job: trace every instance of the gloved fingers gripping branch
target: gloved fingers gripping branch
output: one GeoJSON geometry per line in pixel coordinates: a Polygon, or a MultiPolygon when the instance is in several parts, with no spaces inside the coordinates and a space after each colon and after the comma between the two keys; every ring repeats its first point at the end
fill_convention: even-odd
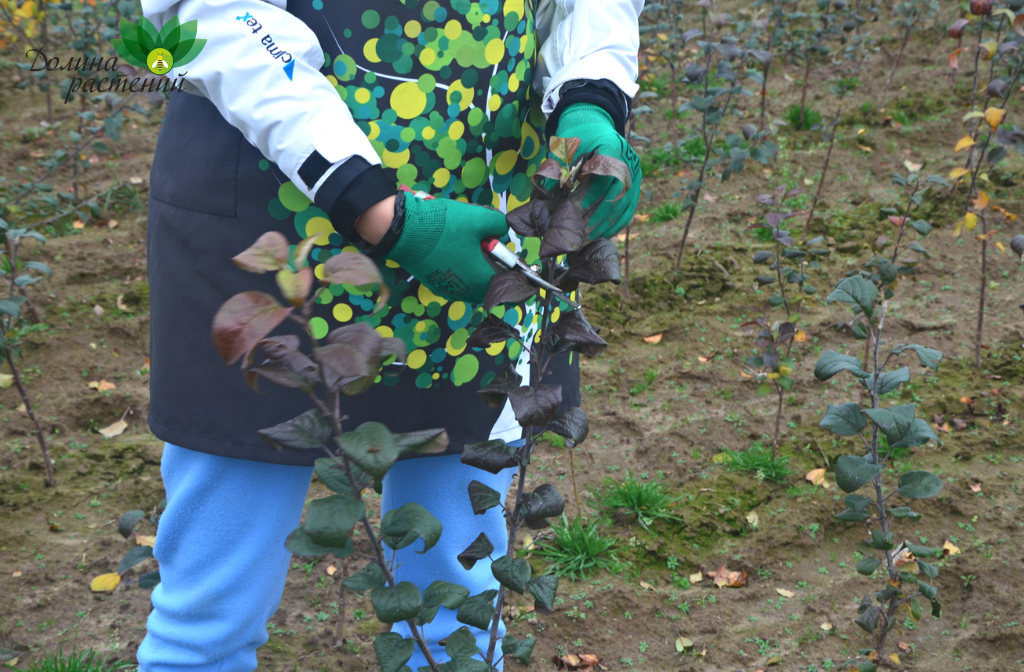
{"type": "Polygon", "coordinates": [[[408,271],[435,294],[449,300],[460,300],[475,304],[483,303],[491,278],[496,270],[481,251],[481,241],[487,238],[504,236],[509,232],[503,213],[483,207],[446,199],[421,199],[409,193],[401,193],[398,198],[404,198],[404,221],[401,235],[387,256],[408,271]]]}
{"type": "Polygon", "coordinates": [[[595,151],[599,154],[623,161],[629,170],[631,178],[630,187],[623,196],[623,183],[615,177],[601,176],[595,178],[582,203],[584,210],[600,202],[590,218],[591,238],[611,237],[627,226],[631,220],[639,201],[641,184],[640,158],[626,140],[616,131],[610,115],[599,106],[587,103],[575,103],[566,108],[559,119],[556,135],[564,138],[575,137],[581,140],[576,156],[595,151]]]}

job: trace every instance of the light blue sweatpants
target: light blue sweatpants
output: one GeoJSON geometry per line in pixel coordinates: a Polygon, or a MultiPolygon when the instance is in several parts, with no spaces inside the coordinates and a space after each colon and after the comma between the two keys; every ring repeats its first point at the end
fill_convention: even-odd
{"type": "MultiPolygon", "coordinates": [[[[291,556],[283,545],[288,534],[299,524],[311,480],[312,469],[213,456],[166,443],[160,467],[168,503],[161,519],[154,554],[160,565],[161,583],[154,589],[146,636],[137,652],[141,672],[250,672],[257,667],[256,649],[268,641],[266,624],[279,606],[291,556]]],[[[489,561],[483,560],[467,573],[455,559],[481,532],[486,532],[501,556],[508,540],[502,510],[497,507],[480,516],[473,515],[467,493],[468,482],[475,479],[505,494],[516,470],[508,469],[496,476],[460,463],[458,456],[416,458],[397,463],[384,479],[383,512],[412,501],[422,504],[442,522],[443,530],[439,543],[425,554],[418,554],[422,540],[397,553],[396,580],[413,582],[422,590],[437,578],[468,586],[473,594],[499,586],[490,573],[489,561]]],[[[447,660],[437,642],[459,627],[454,612],[443,608],[425,631],[438,662],[447,660]]],[[[418,649],[409,665],[414,670],[426,662],[418,649]]],[[[487,633],[475,630],[481,649],[486,649],[487,633]]],[[[403,623],[395,627],[404,635],[410,634],[403,623]]]]}

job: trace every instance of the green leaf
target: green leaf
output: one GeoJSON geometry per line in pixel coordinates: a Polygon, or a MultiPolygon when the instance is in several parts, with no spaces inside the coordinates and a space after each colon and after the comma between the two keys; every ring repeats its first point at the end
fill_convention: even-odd
{"type": "Polygon", "coordinates": [[[483,442],[466,444],[463,451],[460,461],[465,464],[485,470],[492,474],[497,474],[504,469],[518,465],[517,453],[519,448],[510,446],[500,439],[496,439],[483,442]]]}
{"type": "Polygon", "coordinates": [[[533,577],[528,582],[528,589],[535,599],[535,610],[542,615],[546,615],[551,613],[557,590],[559,578],[557,574],[552,573],[533,577]]]}
{"type": "Polygon", "coordinates": [[[443,429],[430,429],[393,435],[393,439],[400,458],[406,457],[417,454],[430,454],[442,452],[446,449],[449,443],[448,433],[443,429]]]}
{"type": "MultiPolygon", "coordinates": [[[[315,463],[314,472],[326,487],[344,497],[351,499],[359,499],[359,492],[353,493],[350,481],[343,464],[330,457],[316,459],[315,463]]],[[[356,485],[360,492],[364,488],[369,487],[370,479],[361,469],[350,463],[356,485]]]]}
{"type": "MultiPolygon", "coordinates": [[[[879,375],[878,388],[878,395],[884,395],[898,388],[900,384],[906,383],[910,381],[910,372],[908,367],[904,367],[897,370],[888,372],[884,372],[879,375]]],[[[861,382],[869,391],[874,383],[873,377],[869,373],[867,378],[861,378],[861,382]]]]}
{"type": "Polygon", "coordinates": [[[124,539],[128,539],[132,534],[138,522],[146,516],[145,512],[141,510],[132,510],[122,515],[118,521],[118,530],[124,539]]]}
{"type": "Polygon", "coordinates": [[[485,533],[481,533],[464,551],[457,556],[457,559],[467,571],[471,570],[477,561],[487,557],[494,551],[494,547],[485,533]]]}
{"type": "Polygon", "coordinates": [[[881,612],[879,608],[875,606],[871,606],[862,613],[854,622],[869,634],[873,634],[876,628],[881,612]]]}
{"type": "Polygon", "coordinates": [[[527,522],[532,524],[541,523],[544,519],[561,515],[565,507],[564,499],[551,484],[542,484],[532,492],[523,494],[522,505],[523,515],[527,522]]]}
{"type": "Polygon", "coordinates": [[[892,354],[899,355],[908,350],[916,352],[921,366],[927,367],[937,371],[939,362],[941,361],[943,356],[940,351],[915,344],[905,345],[901,344],[892,349],[892,354]]]}
{"type": "Polygon", "coordinates": [[[159,570],[155,570],[143,574],[139,577],[138,584],[140,589],[148,590],[153,588],[161,582],[159,570]]]}
{"type": "Polygon", "coordinates": [[[895,519],[902,519],[906,518],[916,522],[922,518],[921,514],[912,511],[909,507],[895,507],[887,510],[892,514],[895,519]]]}
{"type": "Polygon", "coordinates": [[[870,375],[863,370],[859,359],[855,357],[841,354],[831,350],[825,350],[819,359],[815,367],[814,374],[817,379],[823,382],[828,380],[838,373],[845,370],[850,372],[859,378],[864,378],[870,375]]]}
{"type": "Polygon", "coordinates": [[[935,619],[940,618],[941,614],[941,602],[936,599],[931,601],[932,608],[931,614],[935,619]]]}
{"type": "Polygon", "coordinates": [[[398,451],[392,433],[382,424],[378,422],[366,422],[359,426],[355,431],[342,434],[338,441],[346,455],[361,468],[376,479],[381,479],[398,457],[398,451]]]}
{"type": "Polygon", "coordinates": [[[435,607],[442,606],[449,609],[457,609],[469,596],[469,589],[461,585],[451,583],[439,580],[435,580],[429,585],[424,593],[423,602],[423,607],[435,607]]]}
{"type": "Polygon", "coordinates": [[[374,588],[370,595],[371,601],[378,619],[384,623],[394,623],[414,618],[419,611],[422,600],[420,590],[412,583],[404,581],[391,588],[387,586],[374,588]]]}
{"type": "Polygon", "coordinates": [[[398,550],[410,546],[417,538],[422,538],[424,542],[423,550],[415,552],[420,554],[424,553],[434,546],[440,538],[442,531],[442,525],[436,518],[420,504],[414,502],[410,502],[397,509],[393,509],[387,512],[383,517],[380,530],[384,538],[384,543],[393,549],[398,550]]]}
{"type": "Polygon", "coordinates": [[[139,545],[130,549],[123,557],[118,566],[118,574],[122,574],[136,565],[148,559],[153,557],[153,548],[146,545],[139,545]]]}
{"type": "Polygon", "coordinates": [[[501,503],[501,495],[495,490],[478,481],[472,480],[468,487],[468,492],[471,504],[474,514],[481,515],[491,508],[501,503]]]}
{"type": "Polygon", "coordinates": [[[855,494],[849,494],[845,497],[844,501],[847,506],[854,510],[865,510],[872,502],[872,500],[863,496],[855,494]]]}
{"type": "Polygon", "coordinates": [[[411,658],[415,649],[415,641],[411,638],[406,638],[395,632],[379,633],[374,640],[373,646],[380,672],[400,672],[410,669],[405,665],[411,658]]]}
{"type": "Polygon", "coordinates": [[[361,592],[377,588],[385,587],[387,583],[386,577],[376,561],[371,561],[359,571],[345,579],[341,584],[346,588],[355,592],[361,592]]]}
{"type": "Polygon", "coordinates": [[[857,522],[872,517],[871,513],[861,510],[847,509],[837,514],[833,515],[835,519],[847,522],[857,522]]]}
{"type": "Polygon", "coordinates": [[[894,533],[890,532],[883,532],[877,529],[871,530],[872,541],[867,544],[870,546],[878,550],[886,551],[895,548],[893,541],[894,537],[894,533]]]}
{"type": "Polygon", "coordinates": [[[18,304],[8,299],[0,300],[0,312],[11,316],[18,319],[21,315],[21,310],[18,304]]]}
{"type": "Polygon", "coordinates": [[[494,560],[491,565],[491,571],[494,577],[506,588],[520,594],[525,594],[532,572],[531,566],[525,559],[503,556],[494,560]]]}
{"type": "Polygon", "coordinates": [[[881,563],[876,557],[868,556],[857,562],[856,571],[861,574],[870,577],[881,563]]]}
{"type": "Polygon", "coordinates": [[[351,537],[346,537],[344,547],[327,547],[314,543],[301,525],[290,533],[285,542],[285,547],[294,554],[303,557],[316,557],[331,553],[340,559],[350,556],[354,550],[351,537]]]}
{"type": "Polygon", "coordinates": [[[514,635],[507,635],[502,640],[501,647],[502,655],[515,657],[523,666],[529,666],[533,651],[538,639],[534,637],[528,637],[522,640],[518,640],[514,635]]]}
{"type": "Polygon", "coordinates": [[[836,484],[845,492],[850,493],[854,492],[870,481],[882,471],[881,466],[872,464],[857,456],[844,455],[839,458],[836,464],[836,484]]]}
{"type": "Polygon", "coordinates": [[[498,592],[497,590],[489,590],[469,598],[458,608],[456,616],[458,622],[473,626],[482,629],[487,629],[494,615],[495,610],[493,602],[498,592]]]}
{"type": "Polygon", "coordinates": [[[818,426],[827,429],[840,436],[852,436],[858,434],[867,424],[858,404],[853,402],[842,404],[830,404],[818,426]]]}
{"type": "Polygon", "coordinates": [[[932,228],[928,222],[924,220],[915,220],[910,222],[910,226],[921,236],[927,236],[931,232],[932,228]]]}
{"type": "Polygon", "coordinates": [[[930,601],[936,597],[937,593],[937,587],[924,583],[919,583],[919,590],[925,598],[926,598],[930,601]]]}
{"type": "Polygon", "coordinates": [[[877,665],[870,661],[860,661],[856,663],[856,667],[858,672],[877,672],[877,665]]]}
{"type": "Polygon", "coordinates": [[[931,440],[938,441],[938,439],[930,425],[924,419],[916,418],[913,422],[908,432],[904,438],[895,443],[890,443],[890,448],[909,448],[918,446],[926,443],[931,440]]]}
{"type": "Polygon", "coordinates": [[[360,521],[365,514],[365,503],[360,499],[354,499],[337,495],[315,500],[310,503],[303,528],[313,543],[324,547],[343,548],[350,544],[349,535],[356,523],[360,521]]]}
{"type": "Polygon", "coordinates": [[[258,435],[280,451],[285,448],[301,450],[321,450],[329,441],[333,432],[331,425],[323,416],[319,409],[314,408],[292,419],[269,428],[257,431],[258,435]]]}
{"type": "Polygon", "coordinates": [[[919,568],[922,573],[929,578],[935,579],[938,575],[938,568],[933,565],[922,560],[918,559],[917,562],[919,568]]]}
{"type": "Polygon", "coordinates": [[[910,430],[915,414],[915,407],[912,403],[884,408],[865,409],[864,412],[879,429],[885,434],[890,446],[902,440],[910,430]]]}
{"type": "Polygon", "coordinates": [[[897,492],[902,496],[913,499],[921,499],[933,497],[940,493],[942,489],[942,480],[931,472],[923,471],[911,471],[902,475],[898,481],[897,492]]]}
{"type": "Polygon", "coordinates": [[[874,304],[878,291],[875,285],[858,275],[846,278],[839,283],[835,289],[827,298],[826,302],[840,301],[849,305],[858,307],[866,316],[871,317],[874,304]]]}
{"type": "Polygon", "coordinates": [[[471,633],[467,627],[463,626],[447,637],[444,644],[446,653],[454,661],[459,661],[467,659],[471,659],[480,652],[477,645],[475,636],[471,633]]]}
{"type": "Polygon", "coordinates": [[[934,548],[917,545],[909,543],[905,543],[907,548],[916,558],[927,557],[936,557],[942,554],[942,548],[934,548]]]}
{"type": "Polygon", "coordinates": [[[548,423],[548,429],[566,438],[566,446],[571,448],[584,441],[589,433],[589,426],[586,414],[579,407],[573,407],[560,412],[548,423]]]}

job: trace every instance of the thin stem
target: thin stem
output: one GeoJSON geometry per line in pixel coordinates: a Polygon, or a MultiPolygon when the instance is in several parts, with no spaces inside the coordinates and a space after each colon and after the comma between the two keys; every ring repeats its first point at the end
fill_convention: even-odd
{"type": "Polygon", "coordinates": [[[808,85],[809,75],[811,67],[811,60],[809,56],[807,56],[801,96],[799,121],[797,130],[803,130],[806,106],[806,98],[808,85]]]}
{"type": "Polygon", "coordinates": [[[774,234],[776,245],[776,249],[775,262],[780,294],[783,299],[785,309],[787,313],[787,317],[791,317],[791,312],[785,292],[784,286],[781,273],[782,261],[783,258],[781,244],[779,240],[778,227],[775,227],[774,234]]]}
{"type": "Polygon", "coordinates": [[[920,178],[914,183],[914,187],[908,199],[908,204],[906,210],[899,227],[898,234],[891,258],[890,263],[895,264],[898,253],[899,247],[913,204],[913,199],[920,187],[920,178]]]}
{"type": "Polygon", "coordinates": [[[780,431],[780,426],[781,416],[783,408],[784,396],[782,387],[776,382],[775,385],[778,396],[778,404],[775,422],[775,428],[771,454],[771,458],[774,462],[776,458],[776,454],[778,446],[778,439],[780,431]]]}
{"type": "MultiPolygon", "coordinates": [[[[979,29],[978,42],[976,50],[974,66],[972,90],[970,111],[973,112],[976,106],[980,57],[985,24],[987,17],[983,16],[979,29]]],[[[968,149],[967,166],[973,173],[974,145],[968,149]]],[[[976,118],[972,117],[969,124],[970,135],[972,139],[976,139],[976,118]]]]}
{"type": "Polygon", "coordinates": [[[909,40],[913,24],[904,26],[904,33],[902,43],[893,67],[886,82],[879,100],[884,102],[885,96],[892,82],[902,58],[906,46],[909,40]]]}
{"type": "Polygon", "coordinates": [[[821,177],[818,184],[804,228],[803,234],[805,239],[806,237],[818,203],[820,198],[825,180],[830,164],[831,155],[834,147],[841,106],[837,108],[835,119],[832,125],[830,140],[826,155],[821,177]]]}
{"type": "Polygon", "coordinates": [[[54,477],[52,463],[45,438],[42,429],[34,412],[30,398],[25,389],[19,372],[14,362],[11,347],[6,347],[5,352],[6,358],[12,372],[15,384],[26,409],[27,414],[34,424],[36,437],[43,457],[46,483],[47,487],[55,487],[56,483],[54,477]]]}
{"type": "Polygon", "coordinates": [[[982,366],[981,353],[984,315],[986,296],[987,274],[987,251],[988,233],[987,220],[982,213],[978,215],[982,222],[983,236],[981,242],[981,253],[982,257],[981,278],[979,296],[979,303],[975,343],[975,365],[976,369],[980,370],[982,366]]]}

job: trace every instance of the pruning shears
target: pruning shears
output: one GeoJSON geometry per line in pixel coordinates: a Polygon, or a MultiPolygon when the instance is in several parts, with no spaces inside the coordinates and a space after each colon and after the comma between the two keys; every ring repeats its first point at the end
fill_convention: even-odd
{"type": "Polygon", "coordinates": [[[481,241],[481,249],[492,257],[500,264],[510,270],[518,270],[532,283],[550,292],[563,301],[579,309],[579,304],[571,299],[559,288],[543,279],[538,272],[539,268],[525,263],[521,258],[502,244],[498,238],[491,237],[481,241]]]}

